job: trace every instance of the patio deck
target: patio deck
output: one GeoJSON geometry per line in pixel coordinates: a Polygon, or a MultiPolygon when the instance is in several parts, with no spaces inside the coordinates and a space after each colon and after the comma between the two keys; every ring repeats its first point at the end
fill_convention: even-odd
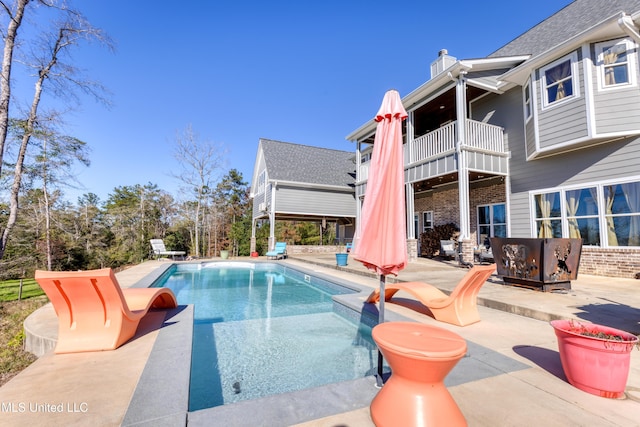
{"type": "MultiPolygon", "coordinates": [[[[602,323],[638,334],[640,330],[640,281],[580,275],[568,293],[544,293],[502,285],[499,280],[491,280],[481,289],[479,298],[481,322],[463,328],[437,322],[427,314],[424,308],[400,294],[398,303],[385,304],[388,312],[455,331],[470,343],[470,354],[449,374],[447,386],[471,426],[526,425],[533,419],[548,426],[581,425],[625,426],[638,425],[637,416],[640,411],[640,351],[633,350],[626,399],[610,400],[585,393],[568,384],[562,372],[554,333],[547,321],[556,318],[573,318],[602,323]],[[478,379],[478,368],[488,374],[478,379]]],[[[144,408],[156,408],[158,395],[175,395],[174,400],[182,399],[184,385],[162,377],[184,367],[177,359],[172,359],[164,341],[161,353],[157,353],[159,335],[175,327],[167,321],[161,332],[157,329],[166,319],[154,312],[141,326],[134,339],[115,351],[58,355],[49,352],[0,389],[0,425],[17,426],[50,425],[151,425],[158,426],[199,425],[252,426],[261,425],[336,426],[372,426],[367,403],[336,414],[303,418],[298,423],[285,421],[281,414],[289,409],[290,397],[273,397],[264,413],[254,417],[245,405],[228,405],[213,418],[206,412],[188,414],[178,409],[166,408],[165,415],[144,408]],[[162,371],[156,373],[155,391],[140,395],[143,372],[148,368],[150,358],[160,359],[162,371]],[[138,405],[145,415],[133,422],[127,411],[138,405]]],[[[278,261],[326,275],[332,275],[368,288],[378,287],[378,280],[350,258],[347,267],[336,267],[333,254],[291,258],[278,261]]],[[[466,271],[451,263],[420,259],[401,272],[397,279],[426,281],[446,291],[451,289],[466,271]]],[[[154,261],[141,264],[116,275],[125,288],[145,281],[167,263],[154,261]]],[[[38,330],[46,336],[57,320],[44,310],[38,330]]],[[[340,389],[333,389],[326,399],[344,399],[340,389]]]]}

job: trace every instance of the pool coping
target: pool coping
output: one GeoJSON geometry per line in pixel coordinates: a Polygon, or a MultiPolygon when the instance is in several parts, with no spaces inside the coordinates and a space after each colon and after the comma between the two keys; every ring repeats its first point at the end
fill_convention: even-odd
{"type": "MultiPolygon", "coordinates": [[[[251,414],[252,425],[287,426],[369,406],[372,399],[378,392],[374,376],[296,391],[189,412],[188,408],[193,324],[193,305],[186,305],[167,312],[164,325],[160,330],[124,418],[122,426],[211,426],[211,419],[225,419],[225,426],[247,426],[247,414],[251,414]]],[[[363,310],[374,316],[378,316],[373,305],[363,304],[363,296],[370,294],[370,289],[349,281],[298,266],[293,266],[281,261],[285,267],[351,289],[353,293],[332,296],[334,303],[354,312],[356,316],[362,315],[363,310]]],[[[157,269],[133,285],[133,287],[148,287],[176,264],[172,263],[163,268],[157,269]]],[[[388,312],[388,320],[407,321],[411,320],[398,314],[388,312]]],[[[258,263],[275,263],[259,259],[258,263]]]]}

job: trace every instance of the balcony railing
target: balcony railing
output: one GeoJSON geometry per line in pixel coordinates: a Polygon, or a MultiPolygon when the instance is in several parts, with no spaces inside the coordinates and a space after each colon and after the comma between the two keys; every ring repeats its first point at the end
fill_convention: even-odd
{"type": "MultiPolygon", "coordinates": [[[[430,159],[436,158],[455,151],[457,122],[452,122],[438,129],[414,139],[411,143],[404,145],[404,166],[424,162],[430,159]]],[[[470,149],[490,152],[505,153],[504,132],[501,127],[467,119],[466,124],[466,137],[463,142],[463,149],[470,149]]],[[[369,162],[360,165],[358,177],[359,182],[368,179],[369,162]]]]}

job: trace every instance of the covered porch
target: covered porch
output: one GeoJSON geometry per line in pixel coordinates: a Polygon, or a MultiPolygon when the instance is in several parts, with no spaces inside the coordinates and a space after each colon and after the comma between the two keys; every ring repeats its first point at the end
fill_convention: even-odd
{"type": "MultiPolygon", "coordinates": [[[[403,126],[406,210],[407,214],[407,248],[410,260],[419,257],[419,237],[424,228],[454,222],[460,229],[458,241],[463,260],[471,263],[474,259],[474,250],[481,242],[481,234],[491,235],[492,229],[479,231],[477,206],[483,204],[505,203],[508,181],[508,146],[503,128],[486,117],[479,119],[470,117],[469,108],[473,101],[487,94],[488,90],[471,84],[472,80],[463,73],[456,79],[451,80],[435,95],[422,95],[427,98],[420,100],[420,96],[411,94],[403,99],[409,115],[403,126]],[[425,225],[424,212],[431,212],[430,224],[425,225]],[[406,106],[413,101],[413,108],[406,106]]],[[[360,202],[357,206],[359,215],[365,193],[375,132],[373,127],[370,132],[357,138],[356,160],[358,164],[356,182],[356,197],[360,202]]]]}

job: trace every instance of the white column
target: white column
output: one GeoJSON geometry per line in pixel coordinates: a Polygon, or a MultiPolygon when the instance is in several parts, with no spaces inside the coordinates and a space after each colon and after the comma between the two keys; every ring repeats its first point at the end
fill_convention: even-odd
{"type": "Polygon", "coordinates": [[[269,240],[269,250],[273,250],[275,247],[275,217],[276,195],[276,189],[277,183],[273,183],[271,187],[271,200],[269,204],[268,212],[269,216],[270,229],[269,240]]]}
{"type": "Polygon", "coordinates": [[[414,189],[412,183],[405,183],[406,209],[406,223],[407,239],[416,239],[415,233],[414,220],[415,211],[414,196],[414,189]]]}
{"type": "Polygon", "coordinates": [[[458,160],[459,205],[460,217],[460,231],[459,242],[470,239],[470,222],[469,181],[466,151],[461,148],[467,143],[466,138],[466,80],[463,73],[461,72],[456,85],[456,96],[457,134],[456,149],[458,160]]]}
{"type": "Polygon", "coordinates": [[[414,111],[409,111],[408,116],[406,120],[406,140],[408,157],[408,161],[411,162],[413,161],[413,141],[415,137],[414,128],[414,111]]]}
{"type": "MultiPolygon", "coordinates": [[[[356,244],[355,239],[359,238],[360,232],[361,214],[362,208],[362,202],[360,198],[357,193],[358,186],[356,189],[356,221],[354,233],[354,245],[356,244]]],[[[361,159],[362,161],[361,150],[362,144],[359,140],[356,143],[356,183],[359,183],[361,179],[360,175],[361,159]]]]}

